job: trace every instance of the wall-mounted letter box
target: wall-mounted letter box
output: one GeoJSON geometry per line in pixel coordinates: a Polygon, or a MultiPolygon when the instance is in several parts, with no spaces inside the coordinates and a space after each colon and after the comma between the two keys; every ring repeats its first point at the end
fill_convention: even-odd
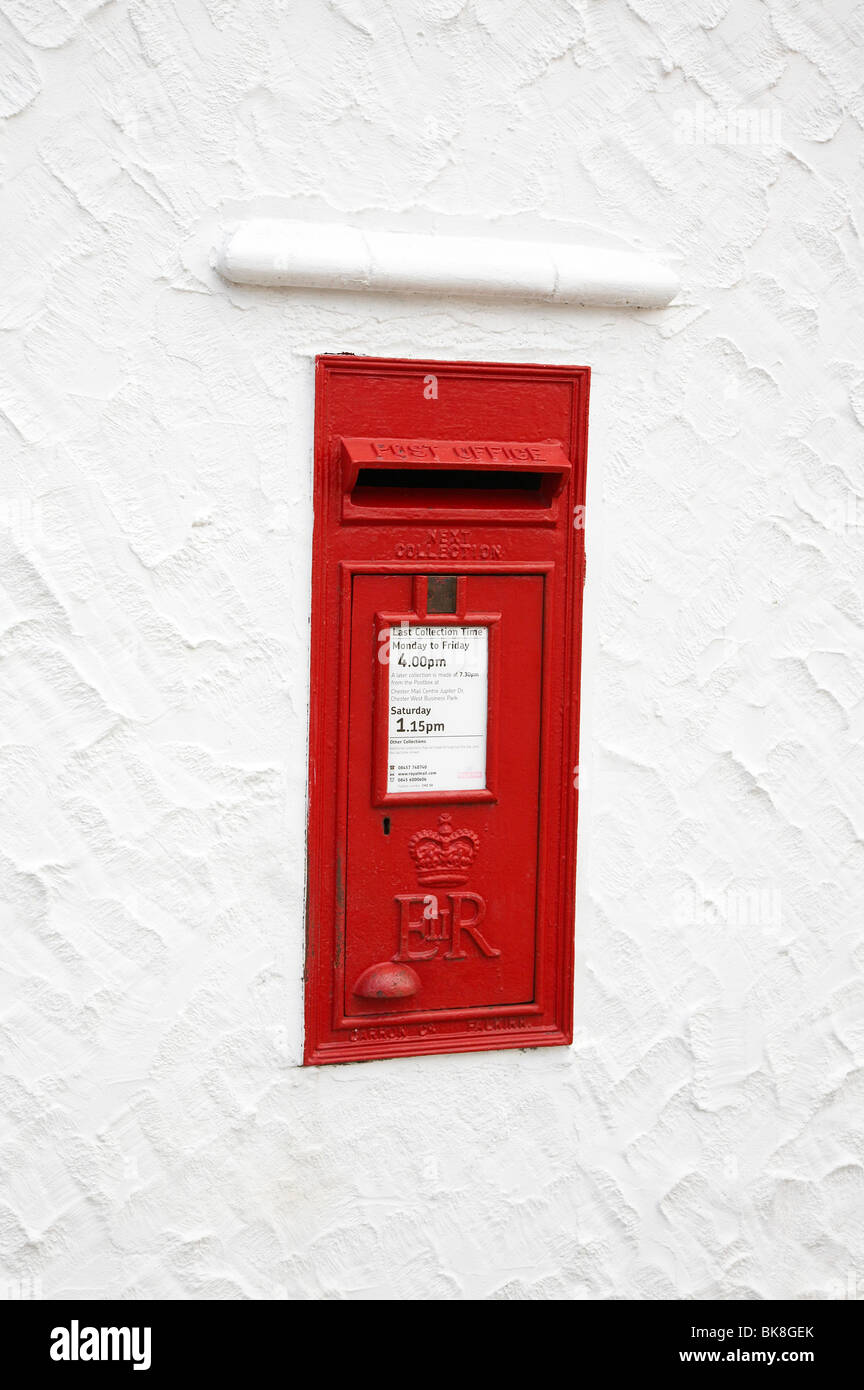
{"type": "Polygon", "coordinates": [[[322,356],[317,365],[311,692],[306,1061],[315,1064],[410,1054],[563,1044],[572,1039],[572,969],[584,495],[589,370],[581,367],[387,360],[346,356],[322,356]]]}

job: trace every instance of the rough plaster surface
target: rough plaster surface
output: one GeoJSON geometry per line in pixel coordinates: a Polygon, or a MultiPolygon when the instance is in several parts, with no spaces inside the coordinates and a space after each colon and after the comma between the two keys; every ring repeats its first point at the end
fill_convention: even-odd
{"type": "Polygon", "coordinates": [[[861,940],[864,621],[864,382],[860,327],[861,6],[839,2],[362,0],[0,0],[4,353],[0,364],[3,960],[0,1263],[6,1292],[67,1296],[463,1299],[840,1297],[864,1293],[864,947],[861,940]],[[322,350],[587,363],[593,367],[575,1047],[300,1069],[313,354],[322,350]],[[239,209],[410,230],[596,241],[665,254],[684,277],[678,307],[639,313],[231,288],[209,268],[219,224],[239,209]],[[742,145],[698,137],[706,119],[753,108],[773,113],[768,139],[742,145]]]}

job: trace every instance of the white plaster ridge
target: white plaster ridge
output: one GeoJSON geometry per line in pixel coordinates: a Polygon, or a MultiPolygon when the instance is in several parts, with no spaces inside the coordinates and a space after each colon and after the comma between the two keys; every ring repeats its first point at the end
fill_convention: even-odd
{"type": "Polygon", "coordinates": [[[392,232],[333,224],[306,223],[276,218],[250,218],[233,224],[215,254],[214,266],[225,279],[242,284],[509,299],[590,306],[665,307],[679,290],[678,278],[670,268],[639,253],[560,243],[392,232]]]}

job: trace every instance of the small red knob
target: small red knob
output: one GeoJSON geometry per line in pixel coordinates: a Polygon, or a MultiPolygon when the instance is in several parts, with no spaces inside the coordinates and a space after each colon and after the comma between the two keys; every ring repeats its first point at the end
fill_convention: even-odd
{"type": "Polygon", "coordinates": [[[421,986],[420,978],[410,966],[388,961],[375,964],[365,970],[354,985],[353,993],[359,997],[371,999],[398,998],[408,997],[418,992],[421,986]]]}

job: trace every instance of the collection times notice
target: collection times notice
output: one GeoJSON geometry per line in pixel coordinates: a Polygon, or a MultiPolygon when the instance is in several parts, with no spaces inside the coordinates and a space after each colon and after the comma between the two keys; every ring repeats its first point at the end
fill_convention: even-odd
{"type": "Polygon", "coordinates": [[[488,628],[484,626],[404,625],[390,629],[387,793],[478,790],[486,787],[488,628]]]}

